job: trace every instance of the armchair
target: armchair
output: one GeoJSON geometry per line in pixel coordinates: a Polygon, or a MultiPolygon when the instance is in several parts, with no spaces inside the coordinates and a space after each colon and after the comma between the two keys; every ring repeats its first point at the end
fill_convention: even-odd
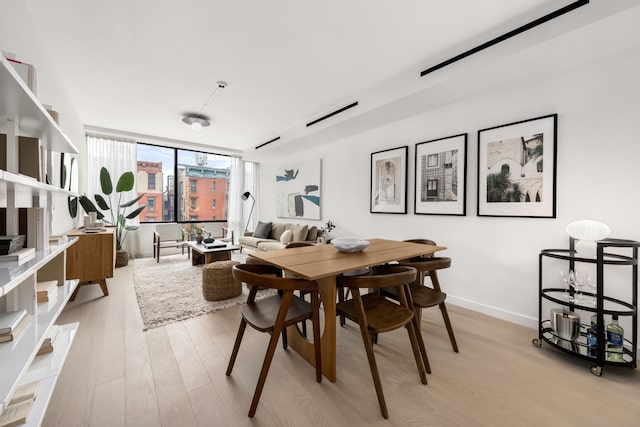
{"type": "Polygon", "coordinates": [[[159,263],[160,255],[160,250],[163,248],[180,248],[184,255],[184,243],[185,239],[183,230],[180,224],[174,223],[172,224],[169,223],[165,224],[156,224],[153,236],[154,257],[159,263]]]}

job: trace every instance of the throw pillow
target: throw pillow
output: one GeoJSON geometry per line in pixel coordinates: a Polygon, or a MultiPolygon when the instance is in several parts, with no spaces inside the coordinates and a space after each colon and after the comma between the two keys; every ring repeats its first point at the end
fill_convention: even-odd
{"type": "Polygon", "coordinates": [[[318,230],[316,226],[313,226],[309,228],[306,240],[315,242],[317,239],[318,234],[318,230]]]}
{"type": "Polygon", "coordinates": [[[293,231],[289,230],[285,230],[282,234],[280,238],[280,242],[285,245],[292,241],[293,235],[293,231]]]}
{"type": "Polygon", "coordinates": [[[273,222],[272,225],[270,234],[270,238],[274,239],[275,240],[280,240],[281,237],[286,228],[285,229],[286,224],[282,223],[273,222]]]}
{"type": "Polygon", "coordinates": [[[259,222],[253,234],[253,237],[262,238],[268,238],[269,234],[271,230],[272,224],[273,223],[269,222],[264,223],[259,221],[259,222]]]}
{"type": "Polygon", "coordinates": [[[298,224],[294,227],[293,232],[293,241],[305,241],[307,237],[308,231],[308,227],[309,226],[305,225],[302,226],[298,224]]]}

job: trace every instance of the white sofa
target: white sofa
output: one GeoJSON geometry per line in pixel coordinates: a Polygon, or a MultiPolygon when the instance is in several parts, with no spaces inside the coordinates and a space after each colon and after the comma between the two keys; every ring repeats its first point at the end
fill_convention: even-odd
{"type": "Polygon", "coordinates": [[[239,238],[240,252],[244,248],[251,250],[267,251],[281,249],[285,248],[289,242],[298,241],[302,241],[317,242],[317,237],[323,235],[323,230],[319,229],[315,226],[302,225],[290,223],[268,222],[260,222],[253,233],[247,233],[239,238]]]}

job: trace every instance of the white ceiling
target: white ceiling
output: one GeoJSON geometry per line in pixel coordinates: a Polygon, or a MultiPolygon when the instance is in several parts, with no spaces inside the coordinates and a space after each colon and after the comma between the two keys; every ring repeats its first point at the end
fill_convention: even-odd
{"type": "Polygon", "coordinates": [[[282,135],[301,136],[306,123],[374,92],[387,100],[406,96],[430,84],[419,76],[420,71],[440,61],[555,9],[570,1],[530,0],[450,0],[446,1],[426,0],[255,0],[233,1],[209,0],[108,0],[25,0],[59,71],[68,92],[86,126],[190,142],[241,151],[282,135]],[[227,82],[229,86],[218,94],[201,113],[212,118],[212,125],[197,134],[181,121],[183,113],[199,111],[212,93],[218,80],[227,82]],[[382,94],[380,88],[399,75],[414,75],[416,84],[397,88],[398,94],[382,94]]]}

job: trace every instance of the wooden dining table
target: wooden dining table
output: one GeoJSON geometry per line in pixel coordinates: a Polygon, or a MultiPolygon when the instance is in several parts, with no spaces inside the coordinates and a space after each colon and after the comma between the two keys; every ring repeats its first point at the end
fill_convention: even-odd
{"type": "MultiPolygon", "coordinates": [[[[374,238],[369,240],[370,246],[359,252],[340,252],[332,244],[325,244],[287,249],[252,253],[251,256],[280,268],[289,274],[317,281],[324,311],[324,326],[321,337],[322,367],[323,374],[332,382],[336,382],[336,298],[337,294],[336,279],[341,274],[412,257],[431,254],[446,249],[446,247],[374,238]]],[[[287,331],[289,345],[313,365],[315,360],[313,344],[303,336],[294,324],[287,331]]]]}

